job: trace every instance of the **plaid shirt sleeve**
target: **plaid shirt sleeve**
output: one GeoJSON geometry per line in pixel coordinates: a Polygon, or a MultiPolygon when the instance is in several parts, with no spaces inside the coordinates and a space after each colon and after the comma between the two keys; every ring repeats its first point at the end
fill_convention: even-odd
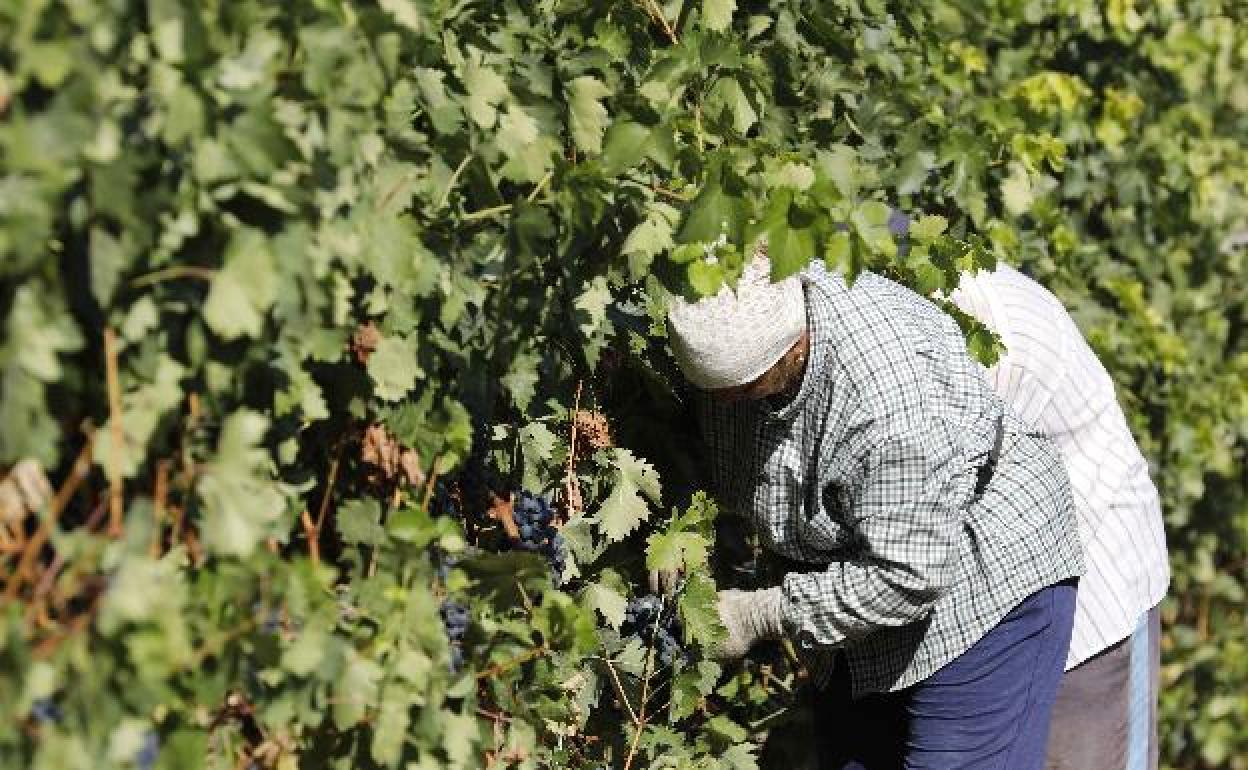
{"type": "Polygon", "coordinates": [[[846,519],[853,530],[854,553],[850,559],[832,562],[825,571],[788,574],[784,581],[787,625],[801,637],[808,637],[826,647],[857,638],[883,627],[903,625],[923,618],[956,578],[961,507],[965,504],[969,484],[959,446],[941,420],[930,419],[889,431],[866,450],[861,474],[846,487],[846,519]]]}

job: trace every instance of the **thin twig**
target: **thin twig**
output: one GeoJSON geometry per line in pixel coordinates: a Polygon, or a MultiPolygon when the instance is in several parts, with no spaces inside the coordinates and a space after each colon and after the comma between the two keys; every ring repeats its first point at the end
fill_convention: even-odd
{"type": "Polygon", "coordinates": [[[643,732],[647,723],[646,706],[649,700],[649,692],[650,682],[653,674],[654,652],[654,641],[663,614],[661,610],[655,617],[647,649],[647,655],[643,671],[641,700],[639,704],[638,723],[623,770],[630,770],[643,732]]]}
{"type": "Polygon", "coordinates": [[[680,44],[677,36],[661,9],[654,0],[644,0],[643,4],[648,14],[653,18],[660,23],[666,35],[672,44],[680,44]]]}
{"type": "Polygon", "coordinates": [[[526,202],[533,202],[553,177],[553,171],[548,171],[526,198],[526,202]]]}
{"type": "Polygon", "coordinates": [[[15,598],[49,535],[50,529],[88,475],[91,467],[92,450],[94,434],[89,428],[86,434],[86,440],[68,475],[56,493],[42,517],[39,528],[26,543],[19,562],[10,578],[5,590],[5,599],[10,600],[15,598]]]}
{"type": "Polygon", "coordinates": [[[154,558],[160,558],[162,547],[162,532],[167,509],[168,486],[171,462],[168,458],[160,460],[157,464],[153,495],[153,513],[154,531],[149,554],[154,558]]]}
{"type": "Polygon", "coordinates": [[[339,443],[330,467],[329,474],[329,478],[318,511],[315,528],[318,533],[322,531],[338,473],[343,447],[342,443],[339,443]]]}
{"type": "Polygon", "coordinates": [[[629,715],[630,719],[635,726],[640,726],[640,721],[625,693],[620,679],[611,660],[604,657],[602,659],[608,669],[618,696],[624,704],[629,715]]]}
{"type": "Polygon", "coordinates": [[[461,161],[454,170],[441,197],[435,210],[443,208],[446,204],[452,191],[456,184],[460,176],[473,157],[473,153],[468,153],[461,161]]]}
{"type": "Polygon", "coordinates": [[[441,456],[439,455],[433,459],[426,483],[422,498],[421,506],[422,510],[428,511],[439,475],[440,471],[440,464],[441,456]]]}
{"type": "Polygon", "coordinates": [[[110,430],[111,450],[108,464],[110,520],[108,534],[114,538],[120,537],[122,530],[123,500],[123,485],[120,467],[121,454],[124,449],[123,417],[121,399],[117,357],[117,341],[114,331],[110,328],[105,328],[103,333],[106,363],[106,381],[110,414],[110,430]]]}
{"type": "MultiPolygon", "coordinates": [[[[49,565],[44,571],[34,588],[33,595],[36,601],[42,600],[54,587],[57,576],[66,563],[64,554],[58,551],[49,565]]],[[[88,532],[94,531],[98,527],[105,515],[106,507],[102,500],[95,508],[84,523],[82,529],[88,532]]]]}
{"type": "Polygon", "coordinates": [[[578,479],[575,472],[575,465],[577,458],[577,440],[579,407],[582,391],[583,381],[578,380],[574,398],[574,407],[571,418],[569,451],[565,474],[565,493],[568,498],[568,518],[572,517],[573,497],[575,496],[579,506],[581,498],[578,479]]]}
{"type": "Polygon", "coordinates": [[[195,278],[208,281],[212,280],[217,272],[215,269],[201,266],[185,265],[176,265],[151,272],[133,279],[130,284],[132,288],[140,288],[156,284],[168,280],[183,278],[195,278]]]}
{"type": "Polygon", "coordinates": [[[319,532],[309,513],[308,509],[305,507],[301,514],[301,520],[309,547],[309,554],[311,559],[314,564],[320,564],[319,541],[319,532]]]}
{"type": "Polygon", "coordinates": [[[473,221],[490,217],[497,214],[506,212],[512,210],[512,204],[503,204],[466,213],[460,218],[464,221],[473,221]]]}

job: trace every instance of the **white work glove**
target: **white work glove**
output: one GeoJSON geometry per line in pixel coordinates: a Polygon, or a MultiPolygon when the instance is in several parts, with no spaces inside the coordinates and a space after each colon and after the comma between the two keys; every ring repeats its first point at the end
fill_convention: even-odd
{"type": "Polygon", "coordinates": [[[727,660],[742,657],[755,642],[765,639],[776,639],[783,635],[783,615],[784,597],[780,586],[767,589],[755,591],[743,591],[732,589],[719,591],[717,607],[721,621],[727,632],[726,638],[712,653],[716,659],[727,660]]]}

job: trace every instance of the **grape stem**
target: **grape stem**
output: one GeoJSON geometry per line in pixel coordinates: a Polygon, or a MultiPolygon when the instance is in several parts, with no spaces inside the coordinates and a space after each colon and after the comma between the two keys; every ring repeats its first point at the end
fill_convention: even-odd
{"type": "Polygon", "coordinates": [[[573,499],[580,500],[579,481],[576,476],[575,469],[577,458],[577,438],[579,406],[582,392],[583,381],[578,379],[574,399],[574,406],[571,417],[570,438],[567,465],[565,473],[565,494],[568,499],[568,517],[572,516],[573,499]]]}
{"type": "Polygon", "coordinates": [[[649,641],[647,643],[647,657],[643,671],[642,692],[634,735],[623,770],[631,770],[640,739],[648,722],[646,712],[646,707],[650,697],[649,689],[651,679],[653,675],[654,652],[654,643],[662,617],[666,600],[661,598],[660,612],[655,613],[649,641]]]}
{"type": "Polygon", "coordinates": [[[618,696],[624,704],[632,723],[636,726],[640,726],[640,721],[631,704],[623,688],[617,672],[611,660],[604,657],[602,659],[606,666],[611,676],[612,681],[618,696]]]}

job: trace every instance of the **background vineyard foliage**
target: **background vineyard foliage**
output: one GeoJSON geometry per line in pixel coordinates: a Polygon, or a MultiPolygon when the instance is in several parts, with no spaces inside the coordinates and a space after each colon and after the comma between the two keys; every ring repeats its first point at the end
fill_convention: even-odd
{"type": "MultiPolygon", "coordinates": [[[[773,735],[803,728],[788,689],[801,682],[777,649],[725,670],[699,656],[716,634],[712,584],[751,580],[721,520],[720,559],[710,559],[715,505],[698,495],[698,457],[661,339],[663,291],[710,292],[740,269],[741,255],[762,234],[781,273],[819,257],[850,271],[871,266],[924,291],[951,288],[957,270],[1001,258],[1023,263],[1065,299],[1109,367],[1163,492],[1175,580],[1165,611],[1162,753],[1171,768],[1248,768],[1248,641],[1244,638],[1248,509],[1243,468],[1248,419],[1244,257],[1225,238],[1248,227],[1248,3],[1062,0],[699,2],[177,2],[0,1],[0,464],[45,470],[58,494],[23,521],[21,493],[5,508],[0,666],[0,766],[25,768],[148,767],[753,767],[770,730],[762,763],[786,762],[773,735]],[[623,623],[647,564],[691,568],[675,604],[688,654],[667,669],[623,623]],[[516,548],[506,499],[521,489],[546,495],[560,519],[564,572],[558,589],[541,554],[516,548]],[[916,217],[912,242],[901,252],[887,224],[891,206],[916,217]],[[461,642],[447,642],[444,599],[468,610],[461,642]]],[[[968,324],[971,349],[990,359],[994,340],[968,324]]]]}

